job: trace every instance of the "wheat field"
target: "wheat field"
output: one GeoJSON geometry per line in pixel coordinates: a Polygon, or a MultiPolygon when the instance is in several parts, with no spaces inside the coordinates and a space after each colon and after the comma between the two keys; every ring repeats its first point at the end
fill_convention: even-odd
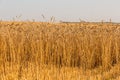
{"type": "Polygon", "coordinates": [[[120,80],[120,24],[110,23],[92,23],[88,22],[74,23],[58,23],[36,22],[29,22],[1,21],[0,24],[0,80],[120,80]]]}

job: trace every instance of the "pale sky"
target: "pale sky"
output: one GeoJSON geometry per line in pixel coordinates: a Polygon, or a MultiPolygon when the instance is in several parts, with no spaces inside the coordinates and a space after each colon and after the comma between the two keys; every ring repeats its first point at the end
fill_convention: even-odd
{"type": "Polygon", "coordinates": [[[12,20],[14,17],[17,20],[30,20],[34,19],[38,21],[49,21],[50,19],[50,17],[54,16],[58,22],[60,20],[65,21],[79,21],[79,18],[86,21],[99,21],[103,20],[105,21],[109,21],[110,17],[114,22],[120,22],[120,0],[0,0],[0,19],[5,20],[12,20]],[[46,18],[46,20],[41,17],[42,13],[46,18]],[[16,18],[16,16],[20,16],[21,14],[21,17],[20,18],[16,18]]]}

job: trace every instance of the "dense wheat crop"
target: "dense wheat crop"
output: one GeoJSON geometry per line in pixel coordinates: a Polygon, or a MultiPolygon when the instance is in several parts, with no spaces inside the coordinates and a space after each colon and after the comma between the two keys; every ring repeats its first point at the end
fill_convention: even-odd
{"type": "Polygon", "coordinates": [[[106,23],[53,23],[31,22],[2,22],[1,20],[0,25],[0,80],[120,80],[120,29],[120,24],[106,23]]]}

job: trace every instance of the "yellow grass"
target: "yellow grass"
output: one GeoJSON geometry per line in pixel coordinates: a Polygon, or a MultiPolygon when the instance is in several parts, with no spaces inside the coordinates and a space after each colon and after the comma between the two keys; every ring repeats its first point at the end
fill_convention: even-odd
{"type": "Polygon", "coordinates": [[[53,23],[31,22],[2,22],[1,20],[0,25],[0,80],[120,80],[120,24],[104,23],[84,23],[86,22],[80,23],[53,23]]]}

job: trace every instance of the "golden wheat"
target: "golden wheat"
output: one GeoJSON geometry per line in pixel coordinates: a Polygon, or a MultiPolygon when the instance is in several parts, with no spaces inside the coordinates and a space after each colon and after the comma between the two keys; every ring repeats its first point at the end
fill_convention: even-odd
{"type": "Polygon", "coordinates": [[[118,24],[106,23],[86,23],[88,22],[80,23],[52,23],[32,22],[0,22],[0,80],[119,80],[120,78],[120,63],[119,65],[120,59],[120,25],[118,24]]]}

